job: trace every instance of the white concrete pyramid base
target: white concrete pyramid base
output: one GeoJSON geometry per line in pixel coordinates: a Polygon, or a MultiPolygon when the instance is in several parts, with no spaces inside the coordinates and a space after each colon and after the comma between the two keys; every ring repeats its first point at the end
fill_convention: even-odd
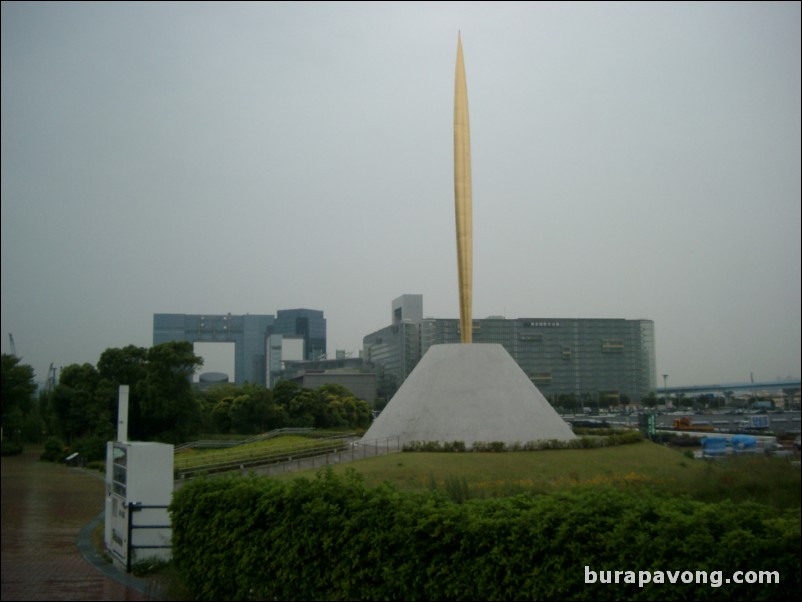
{"type": "Polygon", "coordinates": [[[431,347],[366,433],[361,441],[367,444],[376,440],[398,437],[400,445],[413,441],[463,441],[468,448],[476,442],[500,441],[508,444],[550,439],[567,440],[576,438],[568,424],[561,418],[501,344],[438,344],[431,347]]]}

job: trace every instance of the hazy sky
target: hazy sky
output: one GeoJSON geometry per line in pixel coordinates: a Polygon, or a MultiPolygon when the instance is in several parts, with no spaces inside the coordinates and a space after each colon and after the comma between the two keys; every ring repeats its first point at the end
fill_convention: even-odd
{"type": "Polygon", "coordinates": [[[254,3],[24,3],[2,2],[2,351],[9,352],[8,332],[13,333],[18,354],[44,380],[49,364],[93,363],[109,347],[151,346],[153,313],[275,314],[276,310],[304,307],[326,312],[329,354],[340,348],[358,355],[364,335],[390,324],[390,300],[404,293],[423,294],[425,316],[459,317],[453,206],[453,96],[457,33],[462,31],[471,118],[474,211],[474,316],[650,319],[655,321],[658,380],[669,373],[668,385],[743,382],[800,376],[800,137],[800,2],[587,3],[548,2],[254,3]]]}

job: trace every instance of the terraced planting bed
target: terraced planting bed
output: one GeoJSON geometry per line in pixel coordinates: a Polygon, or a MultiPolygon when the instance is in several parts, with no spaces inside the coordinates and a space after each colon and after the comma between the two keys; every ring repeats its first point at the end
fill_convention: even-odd
{"type": "Polygon", "coordinates": [[[316,438],[294,435],[289,435],[240,445],[225,449],[185,449],[177,452],[174,461],[174,468],[177,478],[185,478],[218,472],[246,469],[246,468],[339,451],[346,449],[353,437],[350,433],[323,438],[316,438]]]}

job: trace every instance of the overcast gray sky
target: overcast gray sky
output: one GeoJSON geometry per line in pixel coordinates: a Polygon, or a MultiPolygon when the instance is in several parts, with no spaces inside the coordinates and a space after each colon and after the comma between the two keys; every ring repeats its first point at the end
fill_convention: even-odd
{"type": "Polygon", "coordinates": [[[548,2],[256,3],[32,3],[2,2],[2,351],[9,352],[8,332],[13,333],[18,354],[44,379],[49,364],[95,363],[107,347],[151,346],[153,313],[269,313],[302,306],[326,312],[329,351],[359,352],[363,336],[390,323],[390,300],[404,293],[422,293],[426,316],[458,318],[453,198],[452,112],[457,34],[462,31],[471,118],[474,212],[474,316],[650,319],[655,321],[658,380],[669,373],[668,385],[743,382],[800,376],[800,43],[800,2],[591,3],[548,2]]]}

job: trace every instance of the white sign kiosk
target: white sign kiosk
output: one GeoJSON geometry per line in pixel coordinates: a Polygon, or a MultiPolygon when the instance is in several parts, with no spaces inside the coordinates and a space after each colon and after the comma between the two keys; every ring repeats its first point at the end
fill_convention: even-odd
{"type": "Polygon", "coordinates": [[[105,543],[115,562],[130,572],[133,563],[149,559],[168,559],[170,555],[171,527],[167,508],[170,502],[174,487],[173,461],[174,449],[172,445],[152,442],[127,442],[128,385],[121,385],[119,395],[118,441],[107,443],[106,468],[105,543]]]}

